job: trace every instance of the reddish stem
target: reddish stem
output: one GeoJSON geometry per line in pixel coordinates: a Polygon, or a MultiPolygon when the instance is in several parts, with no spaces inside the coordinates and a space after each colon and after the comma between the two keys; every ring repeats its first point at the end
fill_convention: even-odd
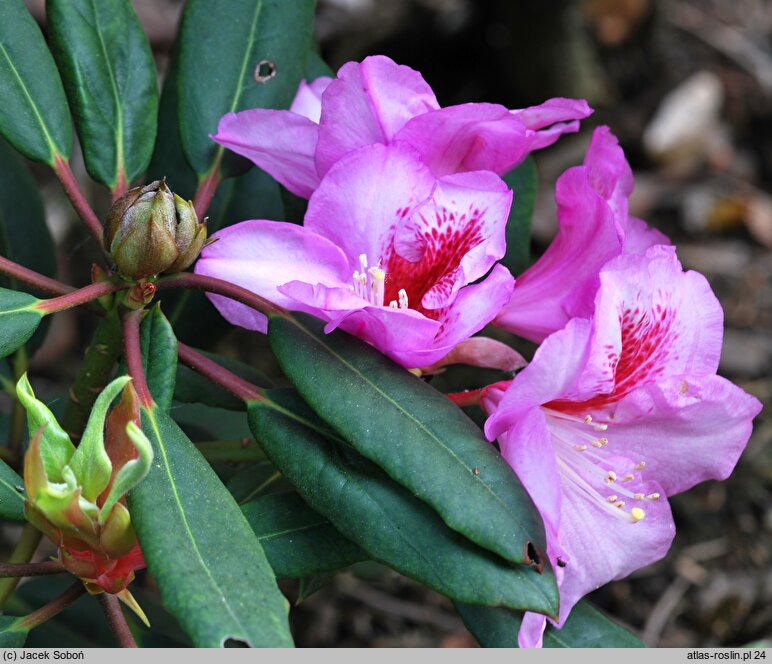
{"type": "Polygon", "coordinates": [[[18,620],[16,626],[25,630],[30,630],[42,624],[52,618],[70,605],[87,591],[81,580],[76,580],[65,592],[58,597],[34,612],[18,620]]]}
{"type": "Polygon", "coordinates": [[[64,295],[73,291],[75,288],[41,274],[15,263],[4,257],[0,256],[0,272],[19,281],[29,285],[43,292],[55,295],[64,295]]]}
{"type": "Polygon", "coordinates": [[[446,394],[446,397],[459,407],[464,406],[480,405],[480,401],[484,391],[492,387],[500,387],[505,390],[513,380],[504,380],[478,389],[446,394]]]}
{"type": "Polygon", "coordinates": [[[115,203],[115,201],[126,193],[128,189],[128,183],[126,179],[125,173],[122,168],[119,172],[117,177],[115,186],[112,190],[111,203],[115,203]]]}
{"type": "Polygon", "coordinates": [[[219,173],[219,160],[217,160],[210,173],[203,178],[200,182],[194,197],[194,207],[199,220],[203,218],[215,194],[221,180],[219,173]]]}
{"type": "Polygon", "coordinates": [[[55,298],[45,300],[36,305],[36,309],[45,314],[50,314],[69,309],[90,302],[103,296],[118,291],[127,289],[130,284],[106,282],[99,282],[73,291],[55,298]]]}
{"type": "Polygon", "coordinates": [[[266,315],[275,314],[286,316],[287,310],[246,289],[230,282],[209,276],[192,273],[180,273],[155,282],[157,289],[182,288],[197,290],[224,296],[239,302],[266,315]]]}
{"type": "Polygon", "coordinates": [[[0,578],[13,578],[57,574],[66,572],[59,561],[46,561],[42,562],[16,564],[10,563],[6,563],[0,564],[0,578]]]}
{"type": "Polygon", "coordinates": [[[178,341],[178,355],[180,360],[195,371],[208,378],[245,402],[264,400],[261,389],[236,375],[185,344],[178,341]]]}
{"type": "Polygon", "coordinates": [[[55,162],[54,170],[74,208],[78,214],[85,223],[89,231],[100,247],[103,247],[103,228],[101,223],[81,191],[68,162],[57,154],[55,162]]]}
{"type": "Polygon", "coordinates": [[[101,593],[97,598],[101,606],[113,633],[116,637],[121,647],[126,648],[138,648],[121,608],[119,599],[114,595],[107,593],[101,593]]]}
{"type": "Polygon", "coordinates": [[[140,341],[140,324],[143,313],[143,309],[123,312],[122,320],[124,351],[127,367],[142,406],[148,409],[155,403],[148,387],[142,360],[140,341]]]}

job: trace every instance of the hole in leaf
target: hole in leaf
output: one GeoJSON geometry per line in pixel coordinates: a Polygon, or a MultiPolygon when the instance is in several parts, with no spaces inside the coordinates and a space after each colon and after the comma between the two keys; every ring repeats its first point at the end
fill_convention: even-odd
{"type": "Polygon", "coordinates": [[[526,543],[525,556],[525,563],[529,565],[540,574],[543,572],[544,565],[544,561],[540,552],[536,546],[530,541],[526,543]]]}
{"type": "Polygon", "coordinates": [[[276,76],[277,70],[275,63],[268,60],[261,60],[257,65],[254,72],[254,79],[259,84],[264,84],[276,76]]]}
{"type": "Polygon", "coordinates": [[[223,641],[223,648],[248,648],[250,647],[248,643],[244,641],[238,639],[232,638],[228,638],[223,641]]]}

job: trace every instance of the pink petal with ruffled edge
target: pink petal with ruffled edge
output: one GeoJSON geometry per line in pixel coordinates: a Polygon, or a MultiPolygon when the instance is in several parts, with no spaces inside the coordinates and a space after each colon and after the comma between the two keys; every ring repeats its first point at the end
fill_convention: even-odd
{"type": "Polygon", "coordinates": [[[305,80],[300,83],[298,90],[289,110],[297,114],[302,115],[318,125],[320,120],[322,107],[322,95],[333,79],[330,77],[323,76],[314,80],[312,83],[308,84],[305,80]]]}
{"type": "MultiPolygon", "coordinates": [[[[219,239],[205,248],[195,266],[196,273],[219,278],[246,288],[281,306],[297,309],[295,301],[286,297],[278,290],[278,286],[297,279],[347,288],[350,275],[348,260],[341,250],[325,238],[294,224],[261,220],[250,220],[228,227],[214,235],[219,239]]],[[[209,297],[226,320],[241,327],[266,332],[267,317],[246,306],[222,296],[210,295],[209,297]]]]}
{"type": "Polygon", "coordinates": [[[311,198],[305,218],[305,227],[328,238],[343,250],[351,262],[351,270],[359,269],[359,255],[366,254],[370,265],[376,265],[378,260],[390,255],[393,235],[399,223],[430,196],[436,184],[436,180],[421,162],[416,152],[407,145],[386,145],[377,144],[358,149],[339,161],[328,173],[311,198]]]}
{"type": "Polygon", "coordinates": [[[492,368],[507,372],[513,372],[526,366],[527,362],[523,356],[506,344],[492,338],[477,336],[461,342],[440,360],[426,367],[421,368],[423,375],[430,375],[443,372],[446,366],[459,364],[484,368],[492,368]]]}
{"type": "Polygon", "coordinates": [[[523,122],[525,127],[535,132],[530,151],[542,149],[553,144],[565,133],[575,133],[579,128],[579,121],[591,115],[593,111],[585,100],[581,100],[562,98],[553,98],[538,106],[510,111],[516,118],[523,122]]]}
{"type": "Polygon", "coordinates": [[[319,184],[314,158],[318,133],[318,125],[308,118],[294,112],[263,109],[253,109],[237,113],[228,113],[220,119],[217,135],[210,136],[213,140],[234,152],[245,157],[267,172],[290,191],[303,198],[308,198],[319,184]]]}
{"type": "Polygon", "coordinates": [[[336,78],[324,92],[316,159],[319,174],[324,175],[336,161],[352,150],[374,143],[387,143],[411,118],[439,107],[433,92],[418,72],[405,66],[398,65],[385,56],[370,56],[359,63],[350,61],[341,67],[336,78]]]}
{"type": "Polygon", "coordinates": [[[556,186],[556,198],[558,205],[559,232],[541,258],[522,275],[518,279],[512,298],[496,319],[496,325],[538,343],[553,332],[560,329],[574,316],[591,316],[594,306],[594,298],[599,284],[598,273],[606,262],[622,252],[623,237],[605,200],[597,194],[591,183],[589,169],[585,167],[572,167],[560,177],[556,186]]]}

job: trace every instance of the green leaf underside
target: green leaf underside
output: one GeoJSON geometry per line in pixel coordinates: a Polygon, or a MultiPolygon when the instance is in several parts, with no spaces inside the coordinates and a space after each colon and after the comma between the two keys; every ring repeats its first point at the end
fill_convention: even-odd
{"type": "Polygon", "coordinates": [[[26,495],[22,478],[4,462],[0,460],[0,518],[21,522],[25,521],[23,506],[26,495]]]}
{"type": "Polygon", "coordinates": [[[172,327],[157,304],[146,315],[141,324],[140,341],[143,362],[149,389],[155,401],[163,410],[168,411],[171,407],[175,389],[175,379],[177,371],[177,342],[172,327]]]}
{"type": "MultiPolygon", "coordinates": [[[[549,625],[544,634],[543,647],[548,648],[642,648],[646,645],[630,632],[607,618],[586,601],[581,601],[572,610],[563,628],[558,630],[549,625]]],[[[483,647],[496,648],[518,648],[517,636],[523,614],[505,609],[485,607],[456,603],[456,607],[466,626],[483,647]]]]}
{"type": "Polygon", "coordinates": [[[28,634],[28,630],[18,627],[19,618],[14,616],[2,615],[0,618],[0,647],[9,648],[19,648],[24,646],[28,634]]]}
{"type": "Polygon", "coordinates": [[[249,502],[242,506],[242,510],[261,544],[268,560],[278,578],[302,578],[321,573],[337,570],[370,557],[367,553],[345,537],[325,518],[308,506],[296,492],[289,492],[265,496],[249,502]]]}
{"type": "Polygon", "coordinates": [[[43,317],[34,307],[40,300],[24,292],[14,291],[0,288],[0,357],[6,357],[25,344],[38,327],[43,317]]]}
{"type": "Polygon", "coordinates": [[[228,489],[242,508],[246,504],[268,494],[285,493],[294,489],[293,487],[271,462],[265,458],[248,465],[240,470],[229,479],[226,485],[228,489]]]}
{"type": "Polygon", "coordinates": [[[272,316],[269,323],[269,341],[282,369],[311,407],[350,444],[436,510],[448,525],[481,546],[515,563],[524,563],[527,544],[531,541],[541,552],[546,551],[544,529],[534,505],[511,469],[498,453],[484,438],[479,428],[442,394],[386,358],[370,346],[340,331],[325,335],[322,321],[301,314],[294,320],[272,316]]]}
{"type": "Polygon", "coordinates": [[[482,548],[447,527],[438,514],[341,441],[335,442],[324,433],[330,431],[292,391],[271,391],[268,396],[278,405],[250,404],[247,410],[252,430],[269,457],[295,487],[302,498],[315,510],[326,517],[345,536],[366,551],[374,558],[452,598],[470,603],[531,609],[551,613],[557,611],[557,590],[553,575],[547,570],[541,575],[529,567],[510,563],[482,548]]]}
{"type": "Polygon", "coordinates": [[[287,108],[296,94],[311,44],[314,13],[314,0],[189,0],[182,22],[178,97],[180,132],[184,154],[195,172],[201,177],[209,171],[223,149],[211,141],[208,135],[216,133],[219,119],[227,113],[253,108],[287,108]],[[256,82],[254,74],[259,62],[265,60],[275,64],[276,76],[263,83],[256,82]]]}
{"type": "Polygon", "coordinates": [[[48,0],[47,10],[53,48],[66,89],[83,149],[86,168],[93,179],[114,189],[121,172],[129,182],[146,169],[152,153],[156,132],[158,104],[157,75],[149,43],[129,0],[48,0]]]}
{"type": "Polygon", "coordinates": [[[170,417],[157,407],[142,411],[142,428],[153,444],[155,457],[149,474],[129,495],[132,518],[150,571],[157,581],[164,604],[178,619],[196,647],[219,647],[229,640],[239,641],[255,647],[284,647],[293,646],[287,620],[288,604],[278,588],[273,574],[259,543],[239,508],[213,471],[170,417]]]}
{"type": "Polygon", "coordinates": [[[515,276],[521,274],[528,266],[530,258],[531,232],[531,225],[537,191],[538,181],[536,167],[533,157],[529,155],[522,164],[502,177],[514,194],[513,200],[506,227],[506,253],[501,262],[515,276]]]}
{"type": "Polygon", "coordinates": [[[57,153],[68,159],[72,148],[72,136],[70,116],[60,77],[39,27],[26,8],[23,0],[3,0],[0,4],[0,118],[0,133],[20,152],[32,160],[54,165],[57,153]]]}

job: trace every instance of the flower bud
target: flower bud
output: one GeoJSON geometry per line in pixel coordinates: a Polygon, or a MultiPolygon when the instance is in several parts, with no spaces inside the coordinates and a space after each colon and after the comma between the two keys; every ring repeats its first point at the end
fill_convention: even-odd
{"type": "Polygon", "coordinates": [[[145,186],[131,189],[114,203],[106,217],[104,242],[120,273],[126,278],[137,279],[152,277],[161,273],[185,269],[194,261],[206,241],[206,222],[199,224],[193,205],[172,192],[162,179],[145,186]]]}

